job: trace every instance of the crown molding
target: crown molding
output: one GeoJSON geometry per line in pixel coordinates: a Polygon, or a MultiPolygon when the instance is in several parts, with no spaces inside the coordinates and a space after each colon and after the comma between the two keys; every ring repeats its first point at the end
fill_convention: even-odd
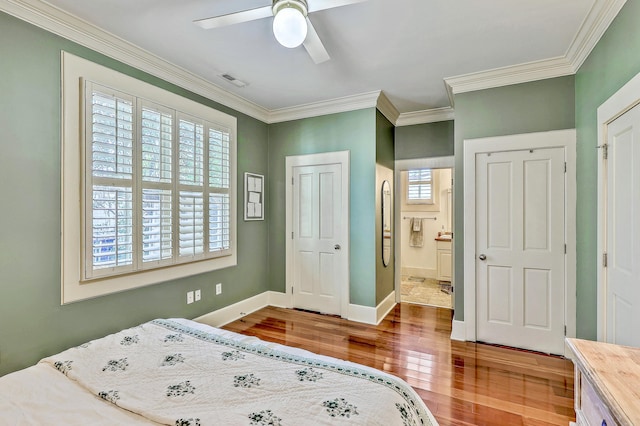
{"type": "MultiPolygon", "coordinates": [[[[229,92],[218,86],[135,45],[49,4],[38,0],[0,0],[0,10],[38,27],[150,74],[264,122],[268,124],[273,123],[355,110],[376,107],[381,92],[377,91],[281,109],[269,110],[229,92]]],[[[396,109],[385,97],[384,103],[387,113],[396,109]]]]}
{"type": "Polygon", "coordinates": [[[388,98],[383,90],[378,98],[376,106],[379,111],[392,123],[396,125],[398,118],[400,114],[398,110],[388,98]]]}
{"type": "Polygon", "coordinates": [[[268,121],[269,111],[243,98],[233,94],[186,70],[163,59],[143,49],[92,25],[45,2],[37,0],[0,0],[0,10],[29,23],[145,72],[198,94],[262,121],[268,121]]]}
{"type": "Polygon", "coordinates": [[[427,110],[405,113],[401,113],[396,121],[396,126],[398,127],[437,122],[454,120],[455,116],[455,110],[451,107],[442,107],[427,110]]]}
{"type": "Polygon", "coordinates": [[[627,0],[605,0],[601,1],[595,1],[587,16],[583,22],[565,56],[571,64],[575,72],[577,72],[625,4],[627,0]]]}
{"type": "Polygon", "coordinates": [[[224,89],[123,39],[115,36],[91,24],[40,0],[0,0],[0,10],[29,23],[171,83],[210,99],[268,124],[292,120],[355,110],[364,108],[377,107],[396,127],[454,119],[453,107],[455,94],[575,74],[624,5],[627,0],[596,0],[575,37],[565,56],[446,78],[444,80],[451,106],[442,108],[400,114],[394,105],[381,91],[377,91],[281,109],[269,110],[224,89]]]}
{"type": "Polygon", "coordinates": [[[268,124],[294,120],[356,110],[376,107],[378,99],[382,91],[373,91],[367,93],[333,99],[329,100],[273,110],[269,111],[269,116],[267,122],[268,124]]]}
{"type": "Polygon", "coordinates": [[[446,84],[451,87],[452,94],[456,94],[499,87],[528,82],[563,76],[574,74],[573,68],[564,56],[555,58],[532,62],[463,75],[445,78],[446,84]]]}
{"type": "Polygon", "coordinates": [[[591,52],[626,2],[626,0],[596,0],[590,10],[564,56],[521,64],[485,71],[444,78],[451,101],[452,95],[473,91],[486,89],[575,74],[591,52]]]}

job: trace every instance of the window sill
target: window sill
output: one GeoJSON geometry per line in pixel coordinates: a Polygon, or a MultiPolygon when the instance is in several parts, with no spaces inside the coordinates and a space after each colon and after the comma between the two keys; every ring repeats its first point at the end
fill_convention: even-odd
{"type": "Polygon", "coordinates": [[[211,259],[147,271],[89,281],[81,281],[77,279],[63,279],[62,297],[61,304],[67,304],[112,293],[169,281],[237,265],[236,254],[228,256],[211,259]]]}

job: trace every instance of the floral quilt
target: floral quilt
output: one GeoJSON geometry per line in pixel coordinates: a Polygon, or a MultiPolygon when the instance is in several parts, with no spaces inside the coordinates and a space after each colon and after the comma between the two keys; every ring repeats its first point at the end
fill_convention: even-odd
{"type": "Polygon", "coordinates": [[[437,425],[436,421],[415,391],[403,380],[374,369],[326,357],[303,356],[276,349],[257,339],[249,342],[193,327],[178,321],[158,319],[88,343],[42,360],[108,403],[141,415],[152,421],[172,425],[334,425],[339,424],[378,425],[437,425]]]}

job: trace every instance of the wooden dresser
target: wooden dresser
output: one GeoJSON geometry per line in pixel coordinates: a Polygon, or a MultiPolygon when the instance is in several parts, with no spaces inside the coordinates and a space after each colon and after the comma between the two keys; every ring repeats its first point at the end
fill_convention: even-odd
{"type": "Polygon", "coordinates": [[[575,339],[567,339],[567,344],[572,352],[575,369],[575,400],[576,420],[578,425],[601,426],[626,425],[640,425],[640,349],[598,342],[575,339]]]}

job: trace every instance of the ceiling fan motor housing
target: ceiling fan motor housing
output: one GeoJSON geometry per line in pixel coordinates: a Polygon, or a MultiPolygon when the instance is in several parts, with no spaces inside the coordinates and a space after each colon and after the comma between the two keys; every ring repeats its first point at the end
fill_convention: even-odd
{"type": "Polygon", "coordinates": [[[293,8],[299,10],[306,19],[308,12],[308,6],[306,0],[274,0],[273,2],[272,11],[274,16],[281,10],[285,8],[293,8]]]}

